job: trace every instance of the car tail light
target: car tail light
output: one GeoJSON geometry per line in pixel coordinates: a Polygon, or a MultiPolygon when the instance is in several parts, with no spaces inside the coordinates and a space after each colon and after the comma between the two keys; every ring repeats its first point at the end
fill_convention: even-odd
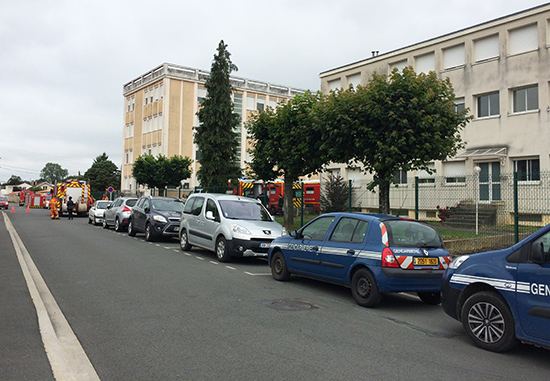
{"type": "Polygon", "coordinates": [[[398,268],[399,264],[396,258],[390,248],[387,247],[383,249],[382,256],[382,267],[387,267],[398,268]]]}
{"type": "Polygon", "coordinates": [[[129,206],[124,206],[123,210],[121,211],[124,212],[131,212],[131,208],[127,207],[129,206]]]}

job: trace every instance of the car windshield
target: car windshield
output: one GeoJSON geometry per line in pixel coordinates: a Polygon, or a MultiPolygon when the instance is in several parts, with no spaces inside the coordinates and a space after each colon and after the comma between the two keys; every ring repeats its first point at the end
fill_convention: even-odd
{"type": "Polygon", "coordinates": [[[395,247],[410,247],[433,248],[443,248],[443,242],[437,231],[431,227],[425,224],[410,220],[402,220],[396,219],[394,220],[387,220],[383,221],[384,225],[388,228],[388,238],[390,246],[395,247]]]}
{"type": "Polygon", "coordinates": [[[0,197],[0,201],[8,201],[7,197],[0,197]]]}
{"type": "Polygon", "coordinates": [[[135,206],[135,205],[137,201],[137,199],[130,199],[126,201],[126,205],[131,207],[135,206]]]}
{"type": "Polygon", "coordinates": [[[172,211],[181,213],[183,210],[184,204],[182,201],[174,199],[169,199],[165,200],[159,199],[154,199],[152,202],[152,207],[154,210],[163,211],[172,211]]]}
{"type": "Polygon", "coordinates": [[[259,203],[251,202],[247,202],[232,200],[220,200],[220,204],[222,211],[223,216],[228,219],[250,220],[257,221],[272,221],[271,217],[268,211],[259,203]]]}
{"type": "Polygon", "coordinates": [[[105,209],[112,203],[109,201],[99,201],[97,204],[96,208],[99,209],[105,209]]]}

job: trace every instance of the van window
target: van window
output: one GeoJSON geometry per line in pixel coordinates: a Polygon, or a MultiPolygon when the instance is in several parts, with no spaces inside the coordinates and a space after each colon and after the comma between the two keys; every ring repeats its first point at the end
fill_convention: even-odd
{"type": "Polygon", "coordinates": [[[214,219],[215,221],[219,222],[220,220],[220,215],[217,207],[215,203],[212,199],[210,199],[207,201],[206,208],[206,212],[210,211],[213,213],[214,219]]]}

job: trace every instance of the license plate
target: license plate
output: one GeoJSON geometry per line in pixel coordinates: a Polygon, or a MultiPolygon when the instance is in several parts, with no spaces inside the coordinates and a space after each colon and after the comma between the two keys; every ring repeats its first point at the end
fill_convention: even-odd
{"type": "Polygon", "coordinates": [[[258,247],[263,248],[268,248],[270,247],[270,243],[260,243],[260,246],[258,247]]]}
{"type": "Polygon", "coordinates": [[[179,226],[177,226],[173,228],[173,231],[179,231],[179,226]]]}
{"type": "Polygon", "coordinates": [[[413,263],[416,266],[436,266],[439,264],[438,259],[437,257],[428,258],[422,257],[415,257],[413,263]]]}

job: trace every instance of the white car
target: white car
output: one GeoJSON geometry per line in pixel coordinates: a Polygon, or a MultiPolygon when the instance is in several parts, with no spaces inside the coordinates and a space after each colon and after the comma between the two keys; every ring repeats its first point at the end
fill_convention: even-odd
{"type": "Polygon", "coordinates": [[[88,223],[96,225],[103,223],[104,214],[105,210],[111,205],[112,201],[104,200],[95,201],[93,205],[88,212],[88,223]]]}

